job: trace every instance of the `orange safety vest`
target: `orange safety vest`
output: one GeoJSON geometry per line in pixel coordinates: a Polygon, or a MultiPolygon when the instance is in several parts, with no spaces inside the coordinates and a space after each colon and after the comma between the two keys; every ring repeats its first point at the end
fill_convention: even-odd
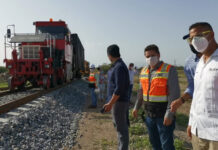
{"type": "Polygon", "coordinates": [[[95,84],[96,85],[95,73],[90,73],[89,78],[89,83],[91,84],[95,84]]]}
{"type": "Polygon", "coordinates": [[[149,69],[146,67],[143,68],[140,75],[140,81],[143,91],[143,97],[144,101],[155,102],[167,102],[168,89],[167,84],[168,79],[169,71],[171,67],[172,66],[164,63],[162,63],[160,67],[156,70],[155,74],[152,78],[150,84],[149,81],[149,69]]]}

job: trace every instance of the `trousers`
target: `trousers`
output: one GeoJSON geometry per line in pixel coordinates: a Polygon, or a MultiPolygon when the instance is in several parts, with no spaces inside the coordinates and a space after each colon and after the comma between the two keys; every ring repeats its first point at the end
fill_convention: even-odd
{"type": "Polygon", "coordinates": [[[128,102],[120,102],[118,101],[113,105],[112,110],[112,117],[114,125],[117,131],[118,139],[118,150],[128,150],[129,140],[129,136],[127,120],[126,112],[127,112],[129,104],[128,102]]]}
{"type": "Polygon", "coordinates": [[[172,124],[168,126],[163,125],[164,118],[154,118],[146,117],[145,121],[146,127],[147,125],[149,135],[149,139],[151,143],[153,150],[175,150],[174,144],[173,133],[173,132],[175,128],[175,121],[176,120],[172,121],[172,124]]]}

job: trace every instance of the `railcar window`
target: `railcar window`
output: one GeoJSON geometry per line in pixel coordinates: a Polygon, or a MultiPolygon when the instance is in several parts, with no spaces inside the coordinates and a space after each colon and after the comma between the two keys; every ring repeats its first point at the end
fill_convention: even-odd
{"type": "Polygon", "coordinates": [[[36,32],[37,34],[44,33],[48,33],[55,37],[57,39],[64,39],[64,37],[67,33],[67,31],[65,27],[57,26],[52,27],[54,26],[44,26],[42,27],[37,27],[36,32]]]}

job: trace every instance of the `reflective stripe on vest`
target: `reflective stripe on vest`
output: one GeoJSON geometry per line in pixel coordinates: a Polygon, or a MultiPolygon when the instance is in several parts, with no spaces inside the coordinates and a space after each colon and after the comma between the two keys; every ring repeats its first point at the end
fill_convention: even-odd
{"type": "Polygon", "coordinates": [[[142,69],[140,76],[140,81],[143,91],[143,97],[144,101],[155,102],[167,102],[168,89],[167,86],[168,76],[171,65],[170,65],[163,63],[162,63],[160,67],[157,69],[155,73],[152,77],[150,85],[149,84],[149,69],[146,67],[142,69]]]}
{"type": "Polygon", "coordinates": [[[89,83],[93,83],[92,84],[94,83],[94,85],[96,81],[95,76],[95,74],[94,73],[90,73],[89,78],[89,83]]]}

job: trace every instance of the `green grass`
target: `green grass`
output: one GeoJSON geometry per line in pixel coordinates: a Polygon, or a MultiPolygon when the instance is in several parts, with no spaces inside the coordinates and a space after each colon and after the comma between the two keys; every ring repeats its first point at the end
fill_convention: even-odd
{"type": "Polygon", "coordinates": [[[130,122],[134,124],[135,123],[143,123],[143,121],[141,117],[141,115],[143,111],[143,109],[139,109],[138,113],[138,117],[136,118],[133,117],[132,113],[133,109],[130,109],[129,112],[129,118],[130,122]]]}
{"type": "Polygon", "coordinates": [[[180,113],[176,113],[176,123],[181,126],[184,127],[186,127],[188,125],[189,117],[187,115],[180,113]]]}
{"type": "Polygon", "coordinates": [[[110,147],[111,147],[116,144],[116,143],[112,141],[108,141],[107,139],[102,139],[101,142],[101,146],[102,150],[107,150],[109,146],[110,147]]]}
{"type": "Polygon", "coordinates": [[[129,129],[130,136],[131,135],[144,135],[148,132],[145,131],[147,131],[145,125],[141,123],[136,123],[132,125],[131,126],[129,129]]]}
{"type": "Polygon", "coordinates": [[[130,111],[129,117],[131,126],[130,126],[129,130],[130,138],[130,142],[129,147],[130,145],[130,150],[136,150],[134,149],[141,150],[150,150],[151,148],[151,147],[148,136],[147,131],[147,129],[140,116],[141,113],[142,115],[142,110],[141,108],[138,112],[138,118],[134,118],[132,114],[132,108],[130,111]]]}
{"type": "Polygon", "coordinates": [[[131,150],[151,150],[152,146],[151,148],[151,145],[149,141],[149,138],[145,136],[134,136],[130,138],[130,145],[129,145],[131,150]]]}
{"type": "Polygon", "coordinates": [[[139,88],[139,76],[134,76],[134,83],[133,88],[132,95],[136,96],[137,94],[137,92],[139,88]]]}
{"type": "Polygon", "coordinates": [[[174,141],[174,145],[176,150],[185,150],[184,146],[184,142],[176,138],[174,141]]]}
{"type": "Polygon", "coordinates": [[[8,87],[8,83],[6,82],[0,82],[0,88],[7,88],[8,87]]]}

